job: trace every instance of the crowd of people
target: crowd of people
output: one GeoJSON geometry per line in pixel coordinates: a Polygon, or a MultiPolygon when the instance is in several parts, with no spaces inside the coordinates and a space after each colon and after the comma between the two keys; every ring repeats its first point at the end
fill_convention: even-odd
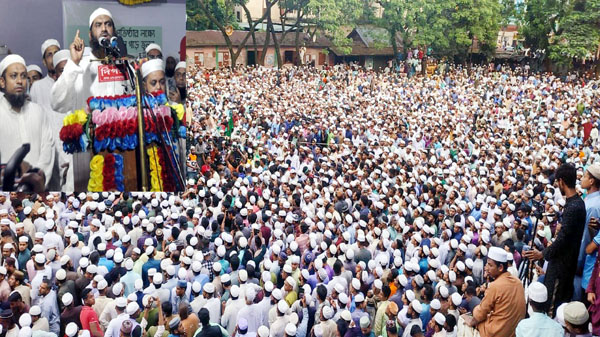
{"type": "Polygon", "coordinates": [[[222,305],[209,306],[210,322],[237,336],[586,336],[600,334],[600,278],[597,258],[600,174],[598,133],[599,81],[575,76],[558,77],[550,73],[529,73],[527,68],[447,66],[427,77],[389,71],[375,72],[356,65],[338,65],[321,69],[302,67],[273,69],[257,66],[211,69],[194,68],[188,74],[188,110],[194,114],[188,129],[188,189],[199,202],[198,231],[211,233],[214,257],[209,258],[221,278],[215,283],[209,267],[198,275],[209,280],[202,296],[222,305]],[[234,285],[221,288],[224,279],[234,285]]]}

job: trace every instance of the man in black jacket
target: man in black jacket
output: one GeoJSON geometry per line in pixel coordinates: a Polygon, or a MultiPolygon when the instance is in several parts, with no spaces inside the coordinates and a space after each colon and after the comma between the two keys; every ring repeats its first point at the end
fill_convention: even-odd
{"type": "Polygon", "coordinates": [[[570,301],[573,294],[573,281],[577,266],[577,259],[586,220],[586,211],[584,202],[576,191],[576,168],[570,164],[562,164],[555,173],[555,183],[566,200],[562,216],[561,227],[552,244],[540,252],[536,249],[523,253],[524,257],[534,260],[545,259],[548,263],[544,284],[548,290],[547,311],[553,315],[560,304],[570,301]]]}
{"type": "Polygon", "coordinates": [[[206,308],[202,308],[199,312],[199,318],[201,326],[196,332],[194,337],[222,337],[222,333],[220,325],[216,324],[211,324],[208,310],[206,308]]]}

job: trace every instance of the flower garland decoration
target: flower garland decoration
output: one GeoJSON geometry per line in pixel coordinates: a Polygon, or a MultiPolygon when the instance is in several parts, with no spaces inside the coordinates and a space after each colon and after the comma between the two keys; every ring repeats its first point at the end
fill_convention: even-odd
{"type": "Polygon", "coordinates": [[[104,161],[104,157],[101,155],[95,155],[90,162],[90,178],[88,182],[88,191],[94,192],[98,192],[103,191],[103,183],[104,175],[103,177],[104,161]]]}
{"type": "Polygon", "coordinates": [[[117,149],[123,151],[132,150],[137,147],[138,141],[136,133],[137,127],[137,109],[134,107],[125,107],[123,106],[118,109],[115,107],[109,107],[103,110],[94,110],[92,113],[92,120],[96,127],[95,129],[94,150],[98,152],[105,150],[115,151],[117,149]]]}
{"type": "Polygon", "coordinates": [[[122,107],[128,108],[129,107],[135,107],[137,104],[137,97],[134,95],[119,95],[115,96],[97,96],[89,97],[87,101],[88,106],[90,111],[97,110],[103,110],[107,108],[112,107],[119,109],[122,107]]]}
{"type": "Polygon", "coordinates": [[[151,191],[163,191],[162,186],[163,186],[162,177],[162,173],[163,169],[160,162],[158,151],[156,146],[151,146],[147,148],[150,171],[151,183],[151,191]]]}
{"type": "Polygon", "coordinates": [[[104,158],[104,164],[102,173],[103,175],[103,191],[112,191],[116,190],[115,171],[115,158],[113,154],[109,153],[104,158]]]}
{"type": "Polygon", "coordinates": [[[85,131],[87,129],[88,117],[87,113],[83,110],[77,110],[72,113],[67,115],[63,120],[63,126],[59,133],[59,137],[63,144],[63,150],[67,153],[81,152],[85,150],[89,142],[89,138],[85,131]]]}
{"type": "Polygon", "coordinates": [[[116,187],[117,190],[122,192],[125,190],[124,186],[123,165],[123,159],[122,155],[118,154],[114,154],[115,161],[114,168],[115,168],[114,175],[116,187]]]}
{"type": "Polygon", "coordinates": [[[163,148],[161,148],[158,152],[159,163],[163,169],[162,169],[161,173],[161,177],[163,186],[163,191],[167,192],[171,192],[175,191],[174,174],[169,174],[170,169],[171,165],[170,167],[167,163],[168,158],[163,148]]]}
{"type": "MultiPolygon", "coordinates": [[[[95,152],[120,150],[121,151],[133,150],[138,146],[137,127],[137,101],[135,95],[121,95],[117,96],[96,96],[88,98],[87,103],[91,117],[83,110],[78,110],[63,119],[64,125],[60,133],[60,137],[63,142],[64,151],[68,153],[81,152],[85,151],[91,139],[89,129],[93,129],[93,148],[95,152]]],[[[160,91],[144,97],[144,104],[153,108],[146,108],[143,112],[144,116],[146,143],[161,143],[161,135],[166,139],[166,132],[172,133],[172,138],[185,138],[186,132],[182,122],[185,112],[184,108],[180,103],[169,107],[166,95],[160,91]]]]}

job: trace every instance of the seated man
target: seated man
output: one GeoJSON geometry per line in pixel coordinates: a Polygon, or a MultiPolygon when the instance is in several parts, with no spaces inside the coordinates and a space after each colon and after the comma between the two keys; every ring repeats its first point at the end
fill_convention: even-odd
{"type": "Polygon", "coordinates": [[[473,316],[465,315],[460,316],[466,326],[476,327],[482,337],[495,336],[514,336],[517,325],[525,316],[525,307],[524,289],[519,279],[516,278],[507,272],[507,252],[501,248],[495,247],[490,247],[488,255],[487,263],[485,267],[487,274],[495,280],[490,283],[481,302],[473,311],[473,316]]]}

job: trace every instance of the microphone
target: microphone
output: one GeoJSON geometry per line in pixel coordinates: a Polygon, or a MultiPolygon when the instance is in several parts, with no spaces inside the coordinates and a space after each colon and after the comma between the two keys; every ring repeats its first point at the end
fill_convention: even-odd
{"type": "Polygon", "coordinates": [[[111,36],[110,43],[110,47],[114,48],[118,48],[118,44],[117,46],[118,41],[117,37],[113,36],[112,38],[111,36]]]}
{"type": "Polygon", "coordinates": [[[101,37],[98,39],[99,45],[105,48],[106,48],[110,47],[110,43],[109,39],[105,38],[106,37],[101,37]]]}

